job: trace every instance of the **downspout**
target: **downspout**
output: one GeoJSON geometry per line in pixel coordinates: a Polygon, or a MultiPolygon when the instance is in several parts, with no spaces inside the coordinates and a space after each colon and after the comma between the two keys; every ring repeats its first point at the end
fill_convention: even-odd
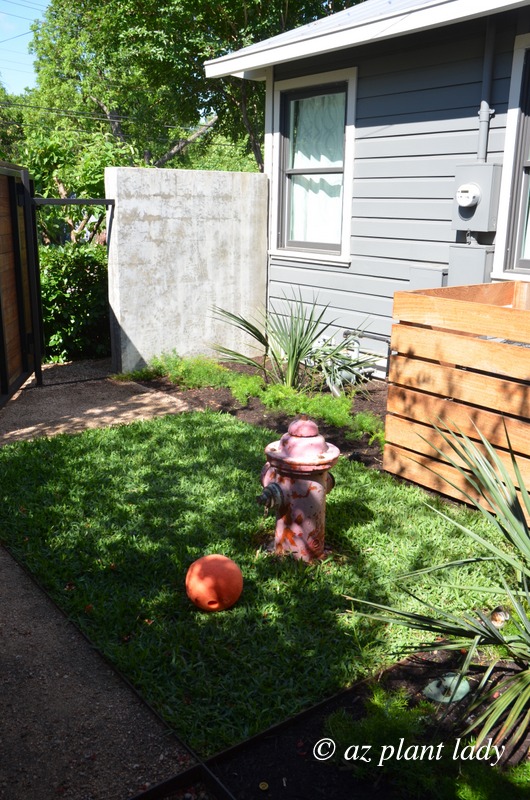
{"type": "Polygon", "coordinates": [[[482,97],[479,112],[479,132],[477,154],[477,162],[486,163],[489,131],[491,116],[496,112],[490,107],[495,41],[495,24],[490,16],[487,21],[483,66],[482,87],[482,97]]]}

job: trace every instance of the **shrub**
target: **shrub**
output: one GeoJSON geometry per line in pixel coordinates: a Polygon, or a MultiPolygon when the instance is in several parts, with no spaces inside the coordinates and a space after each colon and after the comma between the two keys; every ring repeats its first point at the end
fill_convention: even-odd
{"type": "Polygon", "coordinates": [[[41,270],[41,289],[46,360],[59,361],[109,356],[110,352],[110,332],[108,302],[107,259],[106,248],[98,245],[77,245],[69,243],[62,246],[41,247],[39,251],[41,270]]]}
{"type": "MultiPolygon", "coordinates": [[[[477,747],[491,738],[495,744],[506,747],[505,757],[519,760],[530,754],[528,735],[530,721],[530,497],[506,432],[511,472],[486,438],[476,429],[477,444],[456,427],[456,432],[433,426],[446,444],[444,449],[431,445],[443,462],[450,463],[468,484],[463,494],[488,522],[496,536],[495,541],[490,541],[466,526],[454,524],[483,550],[470,558],[415,571],[404,577],[410,578],[441,570],[453,570],[470,562],[494,561],[498,569],[498,584],[493,586],[488,582],[475,584],[476,595],[503,596],[503,604],[487,614],[478,609],[458,615],[423,598],[419,598],[425,610],[423,614],[410,612],[357,598],[348,599],[371,610],[357,613],[385,623],[397,623],[411,629],[433,634],[435,638],[421,646],[423,650],[452,650],[463,654],[460,675],[464,676],[481,648],[493,654],[468,708],[465,735],[475,733],[477,747]],[[505,677],[492,685],[489,680],[502,659],[514,662],[515,670],[507,669],[505,677]],[[509,620],[506,630],[499,630],[509,620]],[[500,622],[496,616],[500,611],[502,615],[500,622]]],[[[451,519],[438,509],[432,509],[446,519],[451,519]]],[[[457,488],[450,478],[443,479],[457,488]]]]}
{"type": "Polygon", "coordinates": [[[325,321],[328,304],[319,311],[316,298],[311,305],[305,304],[300,292],[298,298],[294,297],[290,300],[285,296],[281,307],[276,308],[271,304],[271,311],[262,311],[258,323],[216,306],[212,310],[216,318],[247,334],[253,341],[252,347],[257,350],[258,359],[217,344],[215,349],[226,360],[258,370],[265,381],[295,389],[300,389],[316,383],[324,383],[335,396],[340,396],[343,386],[364,379],[367,368],[372,367],[376,360],[374,356],[362,354],[359,347],[351,351],[352,342],[361,339],[362,331],[352,331],[350,336],[336,345],[329,330],[336,321],[325,321]]]}

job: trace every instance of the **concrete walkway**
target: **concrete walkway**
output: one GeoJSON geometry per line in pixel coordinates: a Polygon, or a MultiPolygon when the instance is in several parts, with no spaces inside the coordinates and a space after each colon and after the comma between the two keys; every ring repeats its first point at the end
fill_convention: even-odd
{"type": "Polygon", "coordinates": [[[132,381],[118,381],[111,378],[111,359],[99,361],[83,361],[62,365],[48,365],[43,368],[43,387],[37,387],[33,377],[0,410],[0,446],[19,440],[30,439],[40,436],[50,436],[66,432],[74,433],[89,428],[105,427],[190,410],[180,398],[142,386],[132,381]]]}

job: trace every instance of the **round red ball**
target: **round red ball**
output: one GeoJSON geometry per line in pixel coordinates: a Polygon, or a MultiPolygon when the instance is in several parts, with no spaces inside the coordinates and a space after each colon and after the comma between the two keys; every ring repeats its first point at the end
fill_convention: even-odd
{"type": "Polygon", "coordinates": [[[191,601],[202,610],[209,611],[218,611],[228,609],[236,603],[242,593],[243,585],[243,577],[240,569],[234,561],[223,555],[213,554],[202,557],[190,565],[186,577],[186,592],[191,601]]]}

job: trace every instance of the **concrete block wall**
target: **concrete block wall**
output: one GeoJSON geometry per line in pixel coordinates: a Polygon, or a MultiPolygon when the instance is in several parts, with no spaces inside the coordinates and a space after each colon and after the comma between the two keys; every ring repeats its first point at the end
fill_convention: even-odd
{"type": "Polygon", "coordinates": [[[265,307],[267,272],[267,224],[268,180],[264,174],[110,167],[105,170],[105,196],[116,200],[108,222],[109,270],[109,297],[111,309],[113,368],[117,371],[131,371],[144,365],[154,356],[175,349],[181,356],[214,355],[213,343],[249,353],[248,338],[230,326],[212,318],[210,309],[213,304],[245,316],[253,316],[265,307]]]}

